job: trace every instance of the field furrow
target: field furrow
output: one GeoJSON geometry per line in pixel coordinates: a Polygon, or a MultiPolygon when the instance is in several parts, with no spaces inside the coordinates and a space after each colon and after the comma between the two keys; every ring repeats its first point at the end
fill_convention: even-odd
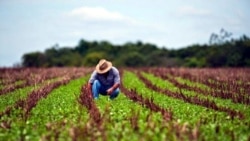
{"type": "Polygon", "coordinates": [[[250,134],[244,134],[245,131],[249,129],[249,120],[244,118],[245,124],[238,118],[228,118],[228,115],[223,112],[215,111],[211,109],[188,103],[184,102],[184,101],[167,96],[165,94],[150,90],[146,86],[135,74],[130,72],[126,72],[126,77],[123,78],[127,80],[127,87],[133,88],[137,90],[143,97],[148,97],[153,99],[155,103],[157,103],[162,106],[166,108],[171,108],[171,111],[173,111],[173,120],[179,120],[183,122],[187,122],[192,125],[200,125],[201,138],[205,137],[205,140],[210,139],[214,140],[216,136],[216,140],[230,140],[232,139],[230,135],[227,130],[229,128],[233,130],[232,132],[238,139],[242,138],[246,139],[250,134]],[[217,130],[217,128],[221,129],[219,133],[217,130]],[[206,134],[210,134],[212,136],[207,136],[206,134]],[[217,134],[217,136],[214,135],[217,134]]]}
{"type": "MultiPolygon", "coordinates": [[[[9,128],[2,128],[3,132],[8,132],[8,130],[12,130],[17,132],[11,132],[2,137],[5,138],[14,138],[22,140],[40,140],[38,139],[47,140],[58,140],[59,138],[64,139],[70,139],[70,126],[75,124],[82,120],[85,121],[86,119],[87,113],[78,103],[78,96],[76,96],[80,94],[80,86],[87,81],[86,79],[82,79],[72,80],[69,83],[69,79],[62,80],[54,83],[50,86],[42,88],[36,92],[41,92],[42,95],[47,97],[41,97],[38,99],[34,98],[32,103],[37,103],[31,107],[33,108],[28,110],[30,104],[28,103],[21,106],[28,106],[28,107],[23,107],[19,110],[13,110],[8,116],[13,120],[6,120],[7,116],[6,115],[1,118],[1,123],[9,124],[9,128]],[[36,130],[34,133],[34,129],[36,130]]],[[[29,97],[27,97],[26,102],[28,102],[29,97]]]]}
{"type": "MultiPolygon", "coordinates": [[[[245,96],[239,95],[241,96],[236,96],[236,94],[230,91],[224,91],[224,89],[212,89],[215,88],[210,86],[212,85],[209,85],[209,87],[205,89],[203,88],[201,88],[195,85],[189,85],[185,83],[180,83],[176,78],[172,77],[169,75],[165,74],[161,75],[158,73],[154,73],[156,76],[161,77],[161,78],[169,81],[175,85],[177,87],[185,89],[196,92],[197,93],[202,94],[206,96],[212,95],[211,96],[220,98],[225,99],[230,99],[234,102],[236,103],[245,104],[249,105],[250,103],[250,97],[243,95],[245,96]]],[[[186,81],[184,80],[182,79],[182,81],[186,81]]]]}
{"type": "Polygon", "coordinates": [[[180,99],[186,102],[193,104],[199,105],[207,108],[211,108],[211,109],[228,113],[228,115],[232,118],[233,118],[237,117],[241,119],[245,117],[243,113],[227,107],[221,106],[222,105],[218,106],[217,103],[211,98],[205,97],[201,97],[197,94],[191,95],[183,94],[187,92],[185,92],[185,88],[178,87],[179,90],[177,91],[171,91],[165,88],[161,88],[157,86],[154,84],[140,73],[138,73],[138,77],[144,82],[146,86],[152,89],[161,93],[163,93],[167,95],[168,96],[175,98],[180,99]]]}
{"type": "MultiPolygon", "coordinates": [[[[231,98],[234,102],[248,104],[250,103],[250,98],[248,94],[250,93],[250,89],[249,85],[250,79],[248,74],[249,70],[250,69],[243,69],[245,70],[237,69],[233,70],[227,69],[209,69],[211,70],[202,69],[198,70],[196,69],[189,71],[184,71],[180,69],[175,69],[175,71],[170,71],[169,74],[170,74],[175,77],[179,77],[203,84],[209,87],[212,92],[211,94],[220,96],[221,97],[226,97],[231,98]]],[[[164,72],[166,73],[161,73],[163,77],[168,73],[164,72]]]]}
{"type": "Polygon", "coordinates": [[[99,99],[95,100],[85,87],[91,75],[89,75],[93,68],[73,68],[20,68],[16,69],[6,68],[0,69],[0,140],[7,141],[42,140],[55,140],[66,141],[71,140],[75,141],[82,140],[90,141],[95,140],[113,141],[128,140],[134,141],[141,140],[165,140],[174,141],[178,140],[207,141],[213,140],[228,141],[248,141],[250,138],[250,114],[249,99],[250,69],[244,68],[220,68],[216,69],[208,68],[193,69],[187,68],[127,68],[119,69],[121,78],[120,93],[117,98],[110,100],[108,96],[100,95],[99,99]]]}
{"type": "MultiPolygon", "coordinates": [[[[25,70],[18,73],[12,70],[13,71],[5,71],[3,72],[2,77],[4,78],[2,81],[7,83],[9,85],[2,85],[2,87],[0,90],[0,95],[5,95],[3,94],[9,93],[17,89],[23,88],[29,86],[35,86],[48,80],[64,77],[76,78],[81,76],[85,76],[83,75],[90,70],[86,69],[83,69],[79,68],[71,69],[71,71],[67,71],[67,69],[53,68],[49,69],[25,69],[25,70]],[[19,80],[19,83],[17,83],[17,80],[19,80]]],[[[4,71],[3,70],[0,69],[0,71],[4,71]]]]}
{"type": "MultiPolygon", "coordinates": [[[[244,118],[250,117],[250,110],[249,105],[244,104],[236,103],[229,99],[225,99],[219,98],[216,96],[214,97],[208,94],[209,95],[200,94],[199,91],[192,91],[188,89],[185,88],[187,87],[182,87],[178,85],[176,85],[170,81],[166,79],[162,79],[161,77],[156,77],[152,74],[147,73],[143,73],[143,77],[144,76],[151,81],[148,83],[154,83],[151,85],[158,85],[154,87],[158,87],[162,91],[170,91],[173,93],[180,93],[184,96],[181,97],[192,97],[189,99],[195,99],[208,101],[212,101],[216,106],[214,107],[218,110],[221,109],[228,113],[232,116],[234,117],[233,114],[237,114],[234,116],[240,116],[241,118],[246,117],[244,118]],[[215,107],[220,107],[219,109],[215,107]]],[[[192,85],[192,82],[189,82],[189,85],[192,85]]],[[[199,103],[202,104],[203,102],[199,103]]]]}

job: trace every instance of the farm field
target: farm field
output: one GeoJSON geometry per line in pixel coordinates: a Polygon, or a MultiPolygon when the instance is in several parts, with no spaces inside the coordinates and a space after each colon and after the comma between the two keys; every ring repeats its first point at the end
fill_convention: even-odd
{"type": "Polygon", "coordinates": [[[75,141],[90,140],[111,140],[136,141],[140,140],[153,141],[167,140],[172,141],[180,140],[205,141],[215,140],[226,141],[250,141],[250,69],[246,68],[195,68],[120,68],[120,72],[122,84],[120,88],[121,92],[117,98],[109,101],[108,97],[102,96],[97,100],[93,100],[91,96],[86,90],[86,85],[93,68],[71,68],[0,68],[0,140],[5,141],[28,140],[32,141],[59,140],[66,141],[71,140],[75,141]]]}

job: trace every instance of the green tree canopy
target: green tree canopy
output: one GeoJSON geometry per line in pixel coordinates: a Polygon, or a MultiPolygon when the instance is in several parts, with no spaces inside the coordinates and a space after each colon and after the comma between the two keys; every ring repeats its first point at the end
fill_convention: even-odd
{"type": "Polygon", "coordinates": [[[213,39],[210,44],[201,45],[197,44],[178,49],[174,49],[170,50],[164,47],[160,48],[153,44],[148,43],[144,43],[140,41],[134,42],[128,42],[123,45],[114,45],[107,41],[99,41],[101,42],[94,41],[80,40],[76,47],[59,47],[59,45],[55,45],[47,49],[43,52],[35,52],[27,53],[22,56],[22,65],[25,67],[46,67],[61,66],[59,67],[68,66],[95,66],[101,58],[105,58],[113,62],[114,65],[119,66],[135,67],[154,66],[179,67],[177,66],[194,67],[250,67],[250,39],[244,35],[238,39],[225,40],[224,36],[228,37],[230,33],[222,32],[222,35],[218,35],[220,42],[216,43],[217,39],[213,39]]]}

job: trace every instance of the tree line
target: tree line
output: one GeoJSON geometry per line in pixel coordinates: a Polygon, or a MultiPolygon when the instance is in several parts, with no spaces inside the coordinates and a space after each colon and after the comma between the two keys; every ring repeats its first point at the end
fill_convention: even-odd
{"type": "Polygon", "coordinates": [[[219,42],[216,42],[218,36],[213,35],[212,40],[209,44],[200,45],[198,44],[188,46],[184,48],[178,49],[168,49],[164,47],[159,47],[153,44],[149,43],[144,43],[140,41],[134,42],[136,43],[129,42],[122,45],[114,45],[107,41],[89,41],[81,39],[76,47],[60,47],[59,45],[55,45],[47,49],[43,52],[33,52],[27,53],[22,56],[22,67],[46,67],[85,66],[95,66],[99,60],[99,59],[104,58],[113,62],[113,64],[119,67],[151,67],[155,66],[176,67],[250,67],[250,38],[245,35],[241,36],[239,39],[223,40],[219,40],[219,42]]]}

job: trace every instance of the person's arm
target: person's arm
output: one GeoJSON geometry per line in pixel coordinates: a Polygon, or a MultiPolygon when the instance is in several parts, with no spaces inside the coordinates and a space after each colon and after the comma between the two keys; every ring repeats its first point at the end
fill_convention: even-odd
{"type": "Polygon", "coordinates": [[[120,86],[120,77],[118,69],[114,68],[113,67],[113,72],[115,76],[114,81],[114,85],[110,88],[107,90],[107,94],[109,94],[109,95],[116,89],[120,86]]]}
{"type": "Polygon", "coordinates": [[[107,90],[107,94],[110,95],[114,90],[120,86],[120,83],[115,83],[112,87],[107,90]]]}

